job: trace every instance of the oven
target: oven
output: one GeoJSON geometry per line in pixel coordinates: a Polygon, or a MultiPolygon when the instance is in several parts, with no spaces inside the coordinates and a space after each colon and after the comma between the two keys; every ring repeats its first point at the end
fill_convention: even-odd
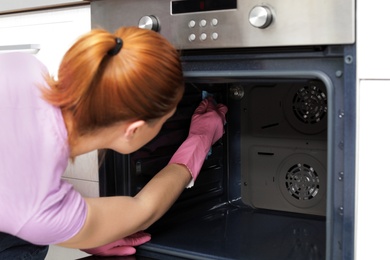
{"type": "Polygon", "coordinates": [[[283,1],[277,0],[193,0],[189,1],[169,0],[101,0],[91,2],[93,27],[101,27],[113,31],[121,26],[134,26],[157,31],[167,38],[181,53],[186,90],[174,116],[167,121],[158,135],[140,150],[128,155],[107,151],[99,172],[101,196],[134,195],[163,167],[187,136],[191,116],[200,101],[206,96],[211,95],[229,108],[224,136],[210,150],[194,187],[185,190],[169,211],[147,231],[152,234],[152,240],[138,248],[136,259],[354,259],[354,209],[355,93],[355,2],[351,0],[314,1],[310,0],[283,1]]]}

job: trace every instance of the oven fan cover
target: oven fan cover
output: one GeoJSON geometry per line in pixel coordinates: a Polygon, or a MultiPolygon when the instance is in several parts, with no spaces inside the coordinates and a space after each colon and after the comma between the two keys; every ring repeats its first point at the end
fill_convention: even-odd
{"type": "Polygon", "coordinates": [[[278,176],[279,188],[284,198],[293,205],[300,208],[305,208],[312,207],[318,204],[323,197],[326,190],[326,173],[324,168],[318,160],[307,154],[294,154],[285,159],[282,163],[278,171],[278,176]]]}
{"type": "Polygon", "coordinates": [[[285,147],[268,146],[252,145],[248,150],[248,156],[243,159],[242,199],[244,203],[256,208],[307,214],[325,216],[326,209],[327,174],[323,163],[326,162],[326,149],[296,149],[285,147]]]}
{"type": "Polygon", "coordinates": [[[322,81],[305,81],[303,82],[288,82],[269,84],[254,84],[250,85],[245,88],[245,93],[241,101],[242,106],[241,117],[242,128],[246,135],[250,135],[260,137],[264,137],[292,139],[300,138],[322,140],[326,139],[327,134],[328,102],[327,90],[322,81]]]}
{"type": "Polygon", "coordinates": [[[292,87],[286,96],[283,108],[287,120],[293,128],[299,132],[306,134],[316,134],[325,130],[327,125],[327,116],[328,108],[326,90],[322,82],[314,81],[303,85],[296,85],[292,87]]]}

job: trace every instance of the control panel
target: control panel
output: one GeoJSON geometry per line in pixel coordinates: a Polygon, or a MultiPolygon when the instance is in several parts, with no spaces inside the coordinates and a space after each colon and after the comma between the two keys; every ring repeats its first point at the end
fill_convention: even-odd
{"type": "Polygon", "coordinates": [[[341,44],[350,44],[355,42],[355,0],[336,0],[320,1],[304,0],[290,1],[270,0],[266,1],[250,0],[193,0],[189,1],[183,0],[118,0],[114,1],[102,0],[92,2],[92,25],[96,27],[103,25],[106,29],[114,31],[121,26],[134,26],[155,31],[160,33],[174,44],[179,49],[226,48],[314,45],[341,44]]]}

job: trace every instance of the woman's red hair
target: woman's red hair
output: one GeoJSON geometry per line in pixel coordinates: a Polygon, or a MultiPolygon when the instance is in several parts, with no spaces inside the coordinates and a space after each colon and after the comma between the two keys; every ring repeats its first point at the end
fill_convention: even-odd
{"type": "Polygon", "coordinates": [[[50,103],[61,108],[63,112],[70,112],[73,120],[73,133],[69,133],[70,142],[74,134],[82,135],[103,127],[110,126],[120,121],[139,120],[149,121],[163,116],[175,108],[182,96],[184,89],[184,83],[179,55],[176,49],[164,38],[158,33],[148,30],[131,27],[124,27],[119,29],[113,34],[101,29],[95,29],[81,37],[68,51],[63,58],[58,73],[58,80],[48,79],[49,89],[43,89],[43,97],[50,103]],[[111,56],[106,53],[116,46],[115,37],[122,38],[123,46],[117,55],[111,56]]]}

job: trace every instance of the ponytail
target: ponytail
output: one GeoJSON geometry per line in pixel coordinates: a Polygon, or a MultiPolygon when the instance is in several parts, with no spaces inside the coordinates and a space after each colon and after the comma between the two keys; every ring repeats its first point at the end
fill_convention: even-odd
{"type": "MultiPolygon", "coordinates": [[[[58,80],[47,78],[50,89],[43,89],[43,97],[50,103],[61,108],[62,112],[70,112],[73,122],[74,130],[77,134],[82,135],[100,128],[110,126],[118,122],[128,120],[152,120],[163,116],[174,109],[180,100],[184,90],[184,83],[179,55],[176,49],[164,38],[158,33],[148,30],[131,27],[122,27],[113,34],[101,29],[96,29],[82,36],[67,52],[63,58],[58,73],[58,80]]],[[[70,133],[70,142],[74,133],[70,133]]]]}
{"type": "Polygon", "coordinates": [[[82,36],[66,53],[61,62],[58,75],[58,80],[49,79],[48,82],[52,89],[43,92],[46,100],[54,105],[61,107],[64,110],[74,110],[88,91],[99,71],[99,67],[102,61],[105,57],[109,48],[114,44],[114,36],[103,30],[95,30],[83,36],[82,36]]]}

